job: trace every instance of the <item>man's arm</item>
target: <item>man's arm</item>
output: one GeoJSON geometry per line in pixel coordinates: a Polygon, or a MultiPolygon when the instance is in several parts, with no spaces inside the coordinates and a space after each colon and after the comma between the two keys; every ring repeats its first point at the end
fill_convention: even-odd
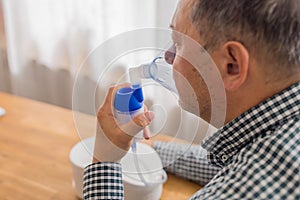
{"type": "Polygon", "coordinates": [[[191,145],[178,143],[166,142],[154,142],[153,146],[159,155],[162,160],[163,164],[166,168],[167,171],[179,176],[190,180],[196,182],[201,185],[204,185],[210,181],[218,172],[221,168],[214,166],[210,165],[207,161],[206,155],[206,151],[202,147],[198,145],[191,145]]]}
{"type": "Polygon", "coordinates": [[[122,175],[121,164],[119,163],[107,162],[103,163],[95,163],[90,165],[85,168],[84,175],[84,185],[83,187],[84,199],[124,199],[124,192],[123,188],[122,175]]]}

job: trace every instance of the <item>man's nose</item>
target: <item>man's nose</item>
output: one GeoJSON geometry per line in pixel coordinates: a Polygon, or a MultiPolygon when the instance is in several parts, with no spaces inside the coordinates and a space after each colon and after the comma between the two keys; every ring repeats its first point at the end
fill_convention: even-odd
{"type": "Polygon", "coordinates": [[[176,54],[176,49],[174,44],[165,52],[164,56],[165,60],[167,63],[172,65],[174,61],[176,54]]]}

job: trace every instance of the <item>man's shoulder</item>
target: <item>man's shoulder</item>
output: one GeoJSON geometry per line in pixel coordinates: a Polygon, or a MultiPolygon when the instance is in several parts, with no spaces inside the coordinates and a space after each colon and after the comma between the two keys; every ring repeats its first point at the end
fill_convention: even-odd
{"type": "Polygon", "coordinates": [[[272,130],[268,133],[262,133],[263,136],[249,144],[243,149],[239,153],[236,158],[238,160],[246,158],[251,158],[255,157],[257,159],[253,160],[258,163],[260,162],[263,163],[267,160],[274,162],[276,162],[280,165],[290,164],[289,161],[292,160],[299,165],[300,163],[300,116],[298,116],[293,118],[286,121],[272,130]]]}

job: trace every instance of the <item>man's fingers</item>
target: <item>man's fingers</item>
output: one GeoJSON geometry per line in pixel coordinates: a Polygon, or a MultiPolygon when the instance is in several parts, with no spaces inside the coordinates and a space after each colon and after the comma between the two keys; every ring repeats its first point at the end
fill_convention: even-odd
{"type": "MultiPolygon", "coordinates": [[[[120,126],[121,129],[127,134],[133,137],[139,132],[144,129],[151,123],[154,118],[154,113],[149,111],[138,115],[131,120],[131,121],[124,125],[120,126]]],[[[148,132],[148,136],[149,138],[149,134],[148,132]]]]}
{"type": "Polygon", "coordinates": [[[148,109],[146,105],[142,106],[144,107],[144,111],[145,113],[148,112],[148,109]]]}
{"type": "Polygon", "coordinates": [[[146,111],[148,112],[145,112],[145,115],[147,119],[151,122],[154,118],[155,116],[154,112],[150,111],[146,111]]]}
{"type": "Polygon", "coordinates": [[[150,111],[146,111],[148,112],[145,112],[133,118],[133,121],[139,126],[143,128],[144,128],[149,125],[154,118],[154,113],[150,111]]]}

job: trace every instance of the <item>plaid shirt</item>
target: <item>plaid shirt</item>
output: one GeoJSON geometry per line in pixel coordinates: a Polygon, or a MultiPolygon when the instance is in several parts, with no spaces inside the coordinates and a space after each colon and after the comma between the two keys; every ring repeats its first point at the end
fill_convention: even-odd
{"type": "MultiPolygon", "coordinates": [[[[201,183],[210,182],[190,198],[192,199],[266,199],[273,199],[277,200],[290,199],[300,199],[300,83],[296,83],[285,90],[252,108],[231,122],[227,124],[212,136],[206,139],[202,145],[208,152],[207,159],[201,157],[201,149],[193,145],[187,152],[182,150],[187,148],[180,144],[155,143],[155,148],[160,155],[165,165],[171,164],[166,168],[172,172],[179,175],[201,183]]],[[[92,197],[97,197],[97,199],[121,199],[123,192],[120,165],[115,163],[99,163],[90,165],[86,168],[84,178],[84,195],[86,200],[92,197]]]]}

